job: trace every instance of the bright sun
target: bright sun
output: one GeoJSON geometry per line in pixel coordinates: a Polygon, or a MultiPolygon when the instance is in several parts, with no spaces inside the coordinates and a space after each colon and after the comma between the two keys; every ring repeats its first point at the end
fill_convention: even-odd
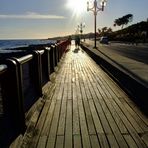
{"type": "Polygon", "coordinates": [[[74,11],[74,14],[78,15],[86,11],[87,9],[87,0],[68,0],[68,2],[67,6],[74,11]]]}

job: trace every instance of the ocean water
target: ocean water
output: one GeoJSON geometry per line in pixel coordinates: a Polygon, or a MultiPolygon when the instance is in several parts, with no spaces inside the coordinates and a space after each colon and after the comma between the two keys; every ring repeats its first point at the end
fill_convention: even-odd
{"type": "Polygon", "coordinates": [[[24,47],[26,47],[30,45],[45,44],[49,43],[53,43],[57,42],[53,40],[49,40],[43,39],[44,40],[38,39],[30,40],[32,39],[28,40],[30,39],[26,40],[0,40],[0,53],[5,53],[12,52],[12,49],[13,51],[14,52],[16,51],[14,50],[13,49],[13,48],[24,47]]]}

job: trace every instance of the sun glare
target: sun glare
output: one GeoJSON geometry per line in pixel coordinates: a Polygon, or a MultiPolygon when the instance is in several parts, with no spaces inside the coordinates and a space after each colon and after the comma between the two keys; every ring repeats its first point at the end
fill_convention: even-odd
{"type": "Polygon", "coordinates": [[[67,6],[71,9],[73,9],[71,10],[75,13],[74,14],[78,15],[86,11],[87,9],[87,0],[68,0],[67,6]]]}

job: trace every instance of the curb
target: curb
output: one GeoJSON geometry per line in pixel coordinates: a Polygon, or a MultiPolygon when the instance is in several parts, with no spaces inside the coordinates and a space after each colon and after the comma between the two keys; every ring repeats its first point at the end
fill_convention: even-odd
{"type": "Polygon", "coordinates": [[[115,62],[110,58],[104,54],[99,51],[97,51],[97,53],[91,50],[83,44],[81,44],[82,49],[99,65],[114,79],[127,94],[133,98],[132,100],[136,103],[145,114],[148,115],[148,108],[147,110],[148,102],[148,87],[139,81],[136,77],[136,76],[130,74],[119,64],[115,62]]]}

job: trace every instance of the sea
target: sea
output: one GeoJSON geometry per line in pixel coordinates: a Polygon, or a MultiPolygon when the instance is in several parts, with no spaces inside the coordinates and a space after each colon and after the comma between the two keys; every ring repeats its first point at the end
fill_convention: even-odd
{"type": "MultiPolygon", "coordinates": [[[[17,50],[14,48],[25,47],[26,47],[30,45],[46,44],[50,44],[50,43],[52,44],[56,42],[55,40],[41,39],[32,39],[34,40],[30,39],[22,40],[18,39],[20,40],[0,40],[0,61],[1,59],[1,55],[3,55],[9,53],[16,52],[20,51],[17,49],[17,50]]],[[[1,91],[1,83],[0,86],[0,117],[2,116],[3,112],[2,98],[1,91]]]]}
{"type": "Polygon", "coordinates": [[[15,48],[22,47],[26,47],[30,45],[45,44],[51,43],[55,43],[56,42],[55,40],[41,39],[29,39],[23,40],[17,39],[19,40],[0,40],[0,53],[9,53],[13,51],[14,52],[15,52],[15,48]]]}

